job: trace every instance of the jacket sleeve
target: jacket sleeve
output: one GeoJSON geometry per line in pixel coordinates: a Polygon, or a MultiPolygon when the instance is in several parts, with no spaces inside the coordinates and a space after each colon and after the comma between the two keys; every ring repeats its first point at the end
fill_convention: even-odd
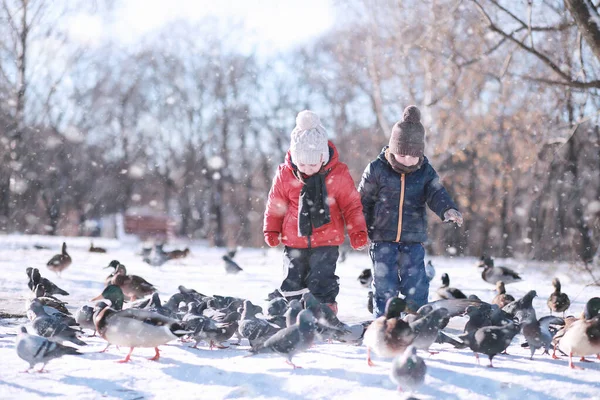
{"type": "Polygon", "coordinates": [[[335,200],[337,203],[343,215],[348,233],[362,232],[366,232],[367,230],[360,197],[348,168],[344,165],[343,169],[340,174],[340,178],[338,195],[335,200]]]}
{"type": "Polygon", "coordinates": [[[374,162],[371,162],[364,170],[358,189],[361,199],[364,214],[367,226],[372,226],[374,219],[374,209],[379,190],[374,162]]]}
{"type": "Polygon", "coordinates": [[[282,232],[284,217],[287,211],[289,201],[284,191],[282,175],[283,168],[280,166],[273,180],[272,186],[269,192],[265,211],[264,215],[263,232],[267,232],[271,231],[276,232],[282,232]]]}
{"type": "Polygon", "coordinates": [[[437,173],[430,164],[428,167],[427,179],[425,183],[425,195],[427,204],[432,211],[438,215],[441,220],[444,220],[444,214],[447,210],[452,209],[458,210],[458,208],[451,198],[447,191],[442,184],[437,173]]]}

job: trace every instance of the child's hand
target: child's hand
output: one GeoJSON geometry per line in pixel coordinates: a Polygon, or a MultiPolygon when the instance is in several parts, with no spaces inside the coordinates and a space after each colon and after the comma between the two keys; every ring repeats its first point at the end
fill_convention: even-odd
{"type": "Polygon", "coordinates": [[[461,226],[463,222],[463,218],[461,213],[457,210],[453,209],[448,209],[444,214],[444,222],[446,222],[450,221],[456,223],[459,227],[461,226]]]}
{"type": "Polygon", "coordinates": [[[367,233],[363,231],[359,232],[355,232],[351,234],[350,235],[350,242],[353,249],[358,250],[362,250],[367,246],[368,242],[368,240],[367,233]]]}
{"type": "Polygon", "coordinates": [[[280,243],[279,237],[280,233],[278,232],[269,231],[264,233],[264,238],[267,245],[271,247],[275,247],[279,245],[280,243]]]}

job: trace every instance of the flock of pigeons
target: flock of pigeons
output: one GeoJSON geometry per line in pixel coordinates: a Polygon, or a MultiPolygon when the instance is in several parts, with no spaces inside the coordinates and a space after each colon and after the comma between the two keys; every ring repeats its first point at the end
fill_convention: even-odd
{"type": "MultiPolygon", "coordinates": [[[[228,347],[224,344],[235,337],[238,346],[244,338],[249,342],[249,356],[262,353],[280,354],[294,369],[293,357],[321,341],[338,341],[367,347],[367,363],[372,367],[371,351],[382,357],[394,358],[389,376],[401,387],[413,389],[424,382],[427,368],[417,350],[428,352],[432,343],[442,343],[458,348],[471,348],[479,363],[479,354],[488,355],[490,368],[495,355],[505,352],[517,334],[522,333],[531,352],[531,359],[537,349],[544,349],[544,355],[554,348],[552,357],[558,358],[557,351],[569,357],[569,366],[574,369],[573,357],[600,356],[600,298],[589,299],[580,317],[564,317],[570,303],[567,295],[561,292],[560,282],[555,278],[553,282],[555,290],[547,301],[551,312],[563,312],[563,317],[548,315],[538,319],[531,303],[537,292],[531,291],[517,300],[505,292],[505,285],[522,279],[508,268],[494,266],[492,258],[481,257],[482,279],[497,286],[497,294],[490,304],[451,287],[448,274],[442,274],[442,285],[436,292],[440,299],[424,305],[414,314],[406,313],[404,300],[398,297],[388,300],[384,316],[356,324],[347,324],[339,320],[329,307],[321,303],[310,293],[305,293],[300,300],[287,301],[276,291],[269,294],[267,311],[247,299],[218,295],[208,296],[183,286],[163,304],[155,287],[140,276],[128,274],[126,267],[115,259],[107,266],[114,270],[105,280],[105,289],[91,301],[96,301],[95,306],[82,305],[73,316],[58,296],[68,296],[67,292],[42,276],[37,268],[26,268],[31,296],[27,304],[27,316],[31,322],[30,327],[22,326],[16,342],[17,355],[29,363],[29,370],[42,363],[41,372],[50,360],[67,355],[80,355],[78,348],[87,344],[82,340],[83,328],[93,331],[108,342],[104,352],[112,345],[127,347],[131,350],[121,362],[128,362],[134,349],[140,347],[155,348],[155,356],[150,360],[160,360],[159,347],[173,340],[193,342],[194,349],[202,342],[207,343],[210,349],[228,347]],[[452,317],[469,316],[461,335],[453,335],[444,331],[452,317]]],[[[46,266],[59,275],[71,262],[64,243],[62,253],[52,258],[46,266]]],[[[234,250],[223,257],[228,272],[235,273],[234,250]]],[[[369,285],[372,278],[366,270],[358,277],[362,284],[369,285]]],[[[427,269],[429,280],[435,275],[435,270],[429,262],[427,269]]]]}

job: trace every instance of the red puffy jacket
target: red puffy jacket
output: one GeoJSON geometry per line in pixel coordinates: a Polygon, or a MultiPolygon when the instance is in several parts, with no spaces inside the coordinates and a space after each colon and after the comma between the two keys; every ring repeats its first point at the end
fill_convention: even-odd
{"type": "MultiPolygon", "coordinates": [[[[326,186],[330,210],[331,222],[318,228],[313,228],[313,233],[310,237],[310,247],[331,246],[337,246],[343,243],[345,234],[344,221],[349,234],[356,232],[366,232],[366,223],[364,218],[360,196],[356,188],[347,166],[338,160],[338,153],[333,143],[329,140],[330,159],[325,168],[330,170],[326,177],[326,186]]],[[[302,237],[298,235],[298,213],[300,194],[303,183],[295,176],[290,153],[288,150],[284,164],[280,164],[269,193],[264,217],[263,232],[277,232],[281,233],[283,244],[293,248],[309,248],[308,237],[302,237]]]]}

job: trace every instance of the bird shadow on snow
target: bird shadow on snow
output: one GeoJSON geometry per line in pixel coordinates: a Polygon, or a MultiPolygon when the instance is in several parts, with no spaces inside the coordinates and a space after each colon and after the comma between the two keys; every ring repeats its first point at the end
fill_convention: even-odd
{"type": "MultiPolygon", "coordinates": [[[[516,398],[521,396],[525,396],[529,399],[562,399],[562,398],[550,396],[546,393],[539,393],[527,387],[514,383],[507,383],[492,379],[492,378],[475,375],[469,375],[461,379],[457,379],[456,373],[451,373],[446,369],[428,366],[427,374],[436,379],[447,383],[490,398],[496,398],[504,396],[508,398],[516,398]]],[[[474,369],[481,368],[488,368],[483,366],[471,365],[474,369]]],[[[495,367],[499,372],[507,368],[495,367]]],[[[432,386],[428,386],[423,391],[424,394],[432,386]]],[[[543,374],[552,379],[552,374],[543,374]]],[[[449,363],[450,365],[454,366],[458,363],[449,363]]],[[[444,398],[449,395],[446,392],[444,398]]]]}
{"type": "Polygon", "coordinates": [[[232,387],[233,391],[224,398],[248,397],[264,395],[266,389],[270,392],[275,393],[280,397],[288,399],[299,400],[305,398],[296,394],[288,392],[284,387],[285,381],[276,379],[271,375],[267,373],[257,372],[240,372],[224,370],[213,366],[203,365],[198,365],[177,361],[177,365],[167,367],[162,370],[165,374],[177,380],[198,384],[232,387]]]}
{"type": "Polygon", "coordinates": [[[25,391],[25,392],[35,394],[44,397],[60,397],[65,396],[61,393],[57,393],[47,392],[40,391],[33,388],[20,385],[10,382],[6,381],[2,381],[1,383],[0,381],[0,388],[1,390],[2,386],[6,386],[25,391]]]}
{"type": "Polygon", "coordinates": [[[77,386],[93,390],[103,396],[110,395],[114,395],[120,398],[127,399],[139,399],[144,398],[150,395],[149,393],[140,392],[136,390],[127,388],[113,379],[106,379],[90,377],[82,377],[66,376],[60,379],[61,382],[68,385],[77,386]]]}

